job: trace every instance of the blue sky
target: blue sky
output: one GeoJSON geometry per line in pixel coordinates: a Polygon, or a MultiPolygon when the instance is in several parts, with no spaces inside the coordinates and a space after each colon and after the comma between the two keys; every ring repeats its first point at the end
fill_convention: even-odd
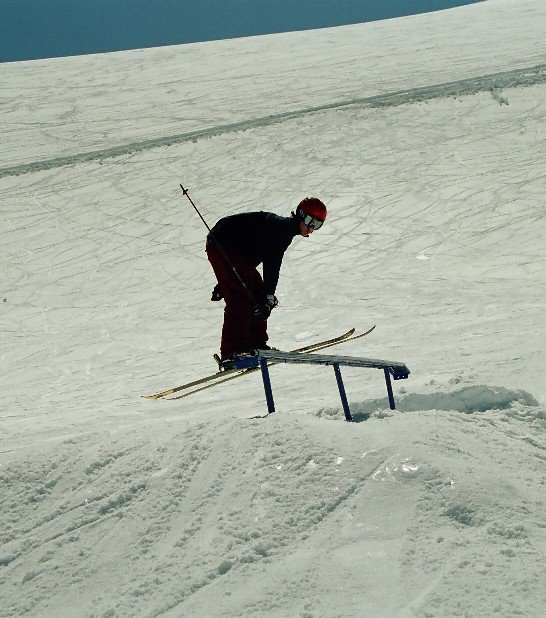
{"type": "Polygon", "coordinates": [[[480,0],[0,0],[0,62],[122,50],[288,31],[310,29],[369,21],[448,8],[474,2],[480,0]]]}

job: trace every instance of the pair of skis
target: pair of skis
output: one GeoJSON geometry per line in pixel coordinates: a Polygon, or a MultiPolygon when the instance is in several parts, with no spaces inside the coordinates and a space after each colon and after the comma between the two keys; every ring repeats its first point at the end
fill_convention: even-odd
{"type": "MultiPolygon", "coordinates": [[[[220,371],[185,384],[150,395],[143,395],[144,398],[153,400],[167,397],[169,400],[177,400],[207,389],[222,383],[235,379],[252,372],[259,370],[259,368],[241,369],[233,369],[220,371]],[[168,397],[181,391],[188,391],[175,397],[168,397]]],[[[355,335],[355,329],[353,328],[341,335],[337,337],[292,350],[290,352],[299,353],[312,353],[336,345],[340,343],[355,340],[363,337],[374,331],[375,325],[361,334],[355,335]]],[[[272,361],[270,365],[276,364],[272,361]]]]}

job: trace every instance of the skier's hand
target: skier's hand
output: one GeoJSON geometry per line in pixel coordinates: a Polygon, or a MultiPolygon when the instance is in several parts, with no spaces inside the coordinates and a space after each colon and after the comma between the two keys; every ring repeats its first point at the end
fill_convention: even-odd
{"type": "Polygon", "coordinates": [[[267,320],[273,308],[275,308],[278,304],[278,300],[275,295],[271,294],[267,294],[265,300],[263,303],[256,306],[254,310],[254,317],[257,319],[267,320]]]}
{"type": "Polygon", "coordinates": [[[211,299],[211,301],[220,301],[223,297],[219,284],[217,284],[214,288],[212,292],[211,299]]]}

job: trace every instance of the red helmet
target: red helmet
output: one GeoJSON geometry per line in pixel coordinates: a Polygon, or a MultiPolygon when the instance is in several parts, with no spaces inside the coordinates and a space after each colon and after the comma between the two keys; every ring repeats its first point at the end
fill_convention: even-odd
{"type": "Polygon", "coordinates": [[[310,215],[315,218],[324,221],[327,215],[327,210],[325,205],[320,199],[313,197],[307,197],[300,202],[296,210],[296,214],[302,221],[305,214],[310,215]]]}

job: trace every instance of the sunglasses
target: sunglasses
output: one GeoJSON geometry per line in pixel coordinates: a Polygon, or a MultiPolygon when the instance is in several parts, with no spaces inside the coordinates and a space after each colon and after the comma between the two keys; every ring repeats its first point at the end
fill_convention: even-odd
{"type": "Polygon", "coordinates": [[[324,221],[320,219],[315,217],[312,215],[303,213],[302,221],[307,227],[316,231],[322,227],[324,221]]]}

